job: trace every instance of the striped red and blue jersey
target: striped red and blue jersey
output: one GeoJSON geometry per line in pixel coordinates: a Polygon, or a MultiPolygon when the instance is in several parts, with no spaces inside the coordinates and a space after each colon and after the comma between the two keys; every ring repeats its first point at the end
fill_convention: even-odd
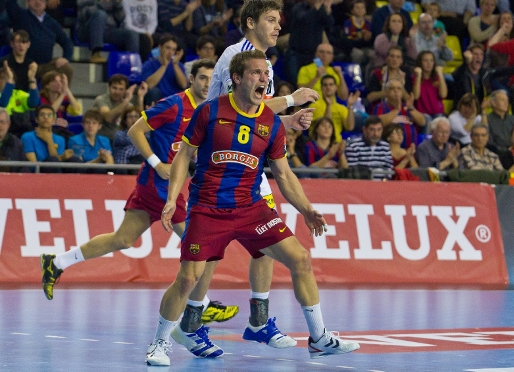
{"type": "MultiPolygon", "coordinates": [[[[418,134],[416,125],[412,121],[410,115],[404,106],[402,104],[402,108],[398,115],[390,122],[402,125],[404,137],[401,147],[407,149],[411,143],[417,144],[417,136],[418,134]]],[[[382,100],[379,104],[374,107],[373,114],[378,116],[386,114],[395,109],[395,107],[391,105],[384,100],[382,100]]]]}
{"type": "MultiPolygon", "coordinates": [[[[181,143],[182,136],[192,117],[194,110],[197,106],[193,97],[188,88],[184,91],[167,97],[161,100],[154,106],[143,112],[143,117],[147,124],[151,129],[149,143],[152,150],[163,163],[171,163],[178,150],[181,143]]],[[[143,185],[154,184],[157,186],[167,186],[169,181],[161,178],[155,170],[145,161],[139,172],[137,182],[143,185]]]]}
{"type": "Polygon", "coordinates": [[[370,31],[371,31],[371,24],[369,21],[365,20],[365,21],[361,27],[359,27],[355,24],[353,16],[352,16],[345,21],[343,26],[344,32],[344,33],[349,39],[356,40],[361,39],[363,38],[362,31],[364,29],[370,31]]]}
{"type": "MultiPolygon", "coordinates": [[[[318,146],[315,140],[308,142],[305,146],[305,165],[309,166],[310,165],[320,160],[328,153],[329,149],[324,149],[318,146]]],[[[326,163],[325,168],[337,168],[339,160],[340,155],[339,151],[335,156],[326,163]]]]}
{"type": "Polygon", "coordinates": [[[199,106],[184,134],[183,141],[194,147],[198,147],[196,170],[189,187],[189,207],[196,204],[219,208],[236,208],[250,205],[261,199],[260,188],[262,174],[266,157],[272,160],[283,158],[286,154],[285,143],[285,130],[279,117],[272,112],[267,106],[261,103],[256,113],[251,116],[239,110],[231,93],[205,102],[199,106]]]}

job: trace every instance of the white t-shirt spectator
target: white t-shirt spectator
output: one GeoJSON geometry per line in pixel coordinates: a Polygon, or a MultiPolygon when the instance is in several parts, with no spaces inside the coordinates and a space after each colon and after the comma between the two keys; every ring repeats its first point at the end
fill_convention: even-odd
{"type": "Polygon", "coordinates": [[[122,1],[125,14],[125,28],[141,33],[145,33],[154,34],[157,27],[158,20],[157,11],[157,0],[124,0],[122,1]]]}

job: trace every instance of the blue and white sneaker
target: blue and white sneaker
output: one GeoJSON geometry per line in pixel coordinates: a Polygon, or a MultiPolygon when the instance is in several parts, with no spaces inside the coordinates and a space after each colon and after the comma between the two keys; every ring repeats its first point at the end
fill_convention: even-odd
{"type": "Polygon", "coordinates": [[[264,343],[272,347],[281,349],[282,348],[286,348],[293,347],[297,345],[297,341],[291,337],[281,333],[276,326],[275,323],[276,318],[269,318],[265,325],[256,330],[254,329],[257,327],[252,327],[248,321],[247,326],[242,336],[244,340],[255,342],[264,343]]]}
{"type": "Polygon", "coordinates": [[[223,350],[211,342],[208,336],[209,327],[202,326],[195,332],[191,333],[187,333],[182,330],[179,323],[172,329],[171,334],[172,338],[178,343],[184,346],[197,357],[208,358],[215,358],[220,356],[223,354],[223,350]]]}
{"type": "Polygon", "coordinates": [[[171,342],[160,339],[158,340],[154,340],[151,345],[149,345],[146,356],[145,360],[148,365],[159,366],[170,366],[170,359],[167,352],[171,352],[171,342]]]}
{"type": "Polygon", "coordinates": [[[328,331],[325,328],[325,331],[321,338],[318,341],[314,342],[312,338],[309,336],[308,344],[308,348],[310,355],[312,359],[334,354],[342,354],[351,352],[359,349],[360,345],[356,342],[350,341],[345,341],[341,340],[338,336],[333,333],[328,331]]]}

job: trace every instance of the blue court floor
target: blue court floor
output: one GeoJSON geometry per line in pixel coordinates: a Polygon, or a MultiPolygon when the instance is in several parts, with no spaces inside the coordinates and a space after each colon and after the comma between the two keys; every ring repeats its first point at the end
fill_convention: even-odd
{"type": "Polygon", "coordinates": [[[429,289],[325,289],[320,292],[325,323],[328,329],[339,332],[342,338],[356,340],[361,343],[361,349],[353,353],[311,360],[306,349],[307,330],[301,310],[289,289],[272,290],[270,298],[270,316],[276,316],[278,328],[300,340],[296,348],[277,350],[264,345],[242,341],[241,335],[249,315],[248,290],[211,290],[208,297],[226,304],[236,304],[241,306],[239,314],[229,322],[212,324],[210,331],[211,339],[225,350],[224,357],[213,360],[195,358],[180,345],[173,342],[172,367],[148,367],[144,362],[145,352],[154,335],[160,299],[164,289],[64,289],[57,286],[53,301],[47,301],[41,289],[0,289],[0,371],[68,372],[79,371],[256,371],[359,371],[380,372],[427,371],[442,372],[453,371],[514,372],[514,291],[499,290],[429,289]]]}

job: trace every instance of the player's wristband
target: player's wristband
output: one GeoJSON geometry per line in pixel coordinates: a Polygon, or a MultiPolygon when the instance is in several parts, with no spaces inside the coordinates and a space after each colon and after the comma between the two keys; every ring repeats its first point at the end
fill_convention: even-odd
{"type": "Polygon", "coordinates": [[[148,163],[155,169],[158,164],[161,163],[160,159],[154,154],[152,154],[147,160],[148,163]]]}
{"type": "Polygon", "coordinates": [[[293,95],[288,95],[284,96],[286,100],[287,104],[287,107],[290,107],[295,106],[294,99],[292,96],[293,95]]]}

